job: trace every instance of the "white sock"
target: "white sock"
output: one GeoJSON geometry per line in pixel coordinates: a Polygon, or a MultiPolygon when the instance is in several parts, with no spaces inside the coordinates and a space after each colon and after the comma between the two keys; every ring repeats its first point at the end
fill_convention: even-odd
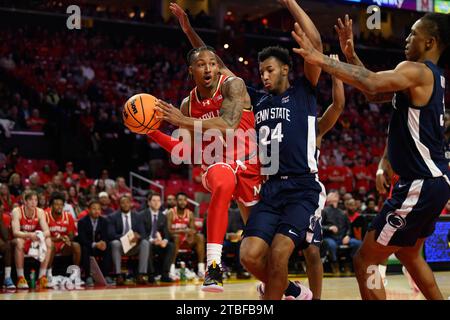
{"type": "Polygon", "coordinates": [[[52,268],[48,268],[50,269],[47,269],[47,276],[48,278],[52,277],[52,268]]]}
{"type": "Polygon", "coordinates": [[[48,269],[45,269],[41,268],[39,272],[39,277],[37,278],[40,278],[44,276],[46,276],[47,270],[48,269]]]}
{"type": "Polygon", "coordinates": [[[210,266],[214,260],[219,266],[221,263],[222,247],[224,247],[220,244],[214,243],[207,243],[207,265],[210,266]]]}
{"type": "Polygon", "coordinates": [[[175,273],[175,264],[171,264],[170,269],[170,273],[173,274],[175,273]]]}
{"type": "Polygon", "coordinates": [[[385,265],[378,265],[378,267],[380,274],[383,280],[384,279],[386,278],[386,274],[387,266],[385,265]]]}
{"type": "Polygon", "coordinates": [[[24,270],[22,267],[21,269],[17,268],[17,277],[24,277],[24,270]]]}
{"type": "Polygon", "coordinates": [[[5,278],[10,278],[11,276],[11,267],[5,267],[5,278]]]}
{"type": "Polygon", "coordinates": [[[201,273],[205,273],[205,263],[201,262],[203,263],[198,263],[198,272],[201,273]]]}

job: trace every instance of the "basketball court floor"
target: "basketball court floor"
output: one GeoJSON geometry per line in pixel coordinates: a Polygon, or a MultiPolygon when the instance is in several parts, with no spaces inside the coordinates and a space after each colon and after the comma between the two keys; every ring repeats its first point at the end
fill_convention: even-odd
{"type": "MultiPolygon", "coordinates": [[[[140,287],[136,286],[121,287],[101,288],[74,290],[46,290],[30,292],[3,292],[0,296],[0,300],[258,300],[258,295],[255,289],[258,282],[254,280],[228,280],[224,283],[225,291],[221,294],[200,292],[200,281],[184,284],[160,285],[140,287]]],[[[360,300],[360,295],[355,277],[324,277],[322,300],[360,300]]],[[[387,276],[388,282],[386,289],[388,299],[395,300],[424,300],[423,294],[413,292],[403,274],[387,276]]],[[[439,286],[445,298],[450,297],[450,272],[436,272],[435,275],[439,286]]],[[[301,281],[307,285],[307,278],[289,278],[301,281]]]]}

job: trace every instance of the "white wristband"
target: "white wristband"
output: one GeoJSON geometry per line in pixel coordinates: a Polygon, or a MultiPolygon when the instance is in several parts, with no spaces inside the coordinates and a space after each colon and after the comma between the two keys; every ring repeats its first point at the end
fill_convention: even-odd
{"type": "Polygon", "coordinates": [[[383,175],[384,174],[384,170],[382,169],[378,169],[376,173],[376,175],[383,175]]]}

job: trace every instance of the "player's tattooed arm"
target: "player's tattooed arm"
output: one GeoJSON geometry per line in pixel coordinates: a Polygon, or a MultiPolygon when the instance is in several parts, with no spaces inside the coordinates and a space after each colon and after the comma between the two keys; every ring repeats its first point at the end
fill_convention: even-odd
{"type": "MultiPolygon", "coordinates": [[[[331,129],[332,129],[344,109],[345,103],[345,97],[344,86],[342,81],[333,76],[332,79],[332,94],[333,100],[331,105],[327,109],[322,116],[318,121],[318,126],[319,130],[318,135],[318,145],[320,148],[320,143],[323,136],[331,129]]],[[[330,57],[339,61],[339,57],[336,55],[330,55],[330,57]]]]}
{"type": "Polygon", "coordinates": [[[425,66],[420,63],[405,61],[401,63],[393,70],[378,72],[373,72],[363,67],[351,65],[347,63],[339,62],[324,55],[315,49],[306,35],[296,22],[292,35],[301,48],[293,48],[294,52],[302,56],[306,60],[311,63],[321,66],[323,70],[362,91],[373,95],[380,92],[394,92],[401,91],[420,86],[428,85],[431,80],[432,72],[428,70],[428,74],[425,66]]]}
{"type": "MultiPolygon", "coordinates": [[[[202,38],[198,34],[192,26],[189,21],[189,19],[186,13],[179,5],[175,3],[171,3],[169,7],[173,15],[177,17],[180,25],[183,31],[188,38],[193,48],[205,47],[206,45],[202,38]]],[[[235,76],[233,72],[226,66],[220,57],[216,53],[216,58],[220,69],[220,73],[229,76],[235,76]]]]}
{"type": "Polygon", "coordinates": [[[221,116],[205,120],[201,120],[186,116],[179,109],[168,103],[162,100],[157,100],[156,105],[156,110],[161,112],[162,116],[157,116],[168,122],[174,125],[193,131],[201,128],[202,132],[211,129],[219,129],[224,135],[228,129],[235,129],[238,127],[242,114],[244,108],[251,108],[250,99],[244,81],[239,78],[234,77],[228,79],[223,83],[221,88],[223,99],[222,105],[220,111],[220,115],[221,116]],[[201,126],[197,126],[199,122],[201,122],[201,126]]]}
{"type": "Polygon", "coordinates": [[[245,84],[243,80],[239,78],[233,78],[229,80],[224,82],[222,86],[222,94],[224,99],[220,111],[220,116],[229,128],[233,128],[234,129],[238,127],[242,114],[244,108],[250,107],[250,98],[247,91],[245,84]]]}
{"type": "MultiPolygon", "coordinates": [[[[316,50],[323,53],[323,46],[320,34],[315,25],[306,12],[299,5],[296,0],[278,0],[281,4],[287,8],[295,20],[301,27],[305,32],[316,50]]],[[[305,59],[304,68],[305,76],[312,85],[316,86],[318,82],[320,76],[321,70],[320,66],[315,65],[308,63],[305,59]]]]}

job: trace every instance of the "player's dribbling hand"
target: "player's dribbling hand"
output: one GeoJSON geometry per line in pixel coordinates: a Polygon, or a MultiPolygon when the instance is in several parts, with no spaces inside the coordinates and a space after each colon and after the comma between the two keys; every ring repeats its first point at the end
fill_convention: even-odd
{"type": "Polygon", "coordinates": [[[352,23],[352,19],[349,18],[348,14],[346,14],[344,20],[344,24],[340,18],[339,18],[337,23],[334,27],[338,35],[341,49],[344,54],[348,59],[354,55],[354,45],[353,38],[352,23]]]}
{"type": "Polygon", "coordinates": [[[162,113],[162,117],[160,116],[156,116],[163,119],[167,121],[176,126],[180,126],[181,123],[184,118],[184,116],[179,109],[168,103],[162,100],[159,99],[156,101],[156,105],[155,110],[160,112],[162,113]]]}
{"type": "Polygon", "coordinates": [[[176,16],[183,31],[184,32],[186,33],[191,27],[188,17],[186,13],[178,4],[174,3],[170,3],[169,7],[172,13],[172,14],[176,16]]]}
{"type": "Polygon", "coordinates": [[[320,52],[316,50],[310,40],[297,22],[294,26],[294,31],[291,32],[291,34],[294,39],[298,44],[301,48],[293,48],[294,52],[302,56],[306,62],[311,63],[309,64],[317,65],[322,62],[322,56],[323,56],[320,52]]]}

